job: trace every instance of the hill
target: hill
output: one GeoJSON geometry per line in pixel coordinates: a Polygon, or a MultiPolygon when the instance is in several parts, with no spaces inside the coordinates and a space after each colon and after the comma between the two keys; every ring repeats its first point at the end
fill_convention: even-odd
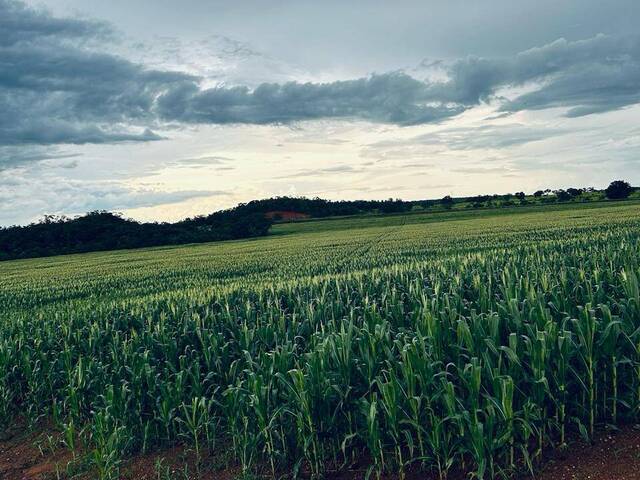
{"type": "Polygon", "coordinates": [[[637,198],[638,194],[625,181],[612,182],[607,190],[569,188],[565,190],[541,190],[529,196],[522,193],[453,198],[447,196],[439,200],[404,201],[399,199],[334,201],[317,198],[293,197],[277,197],[242,203],[233,208],[172,223],[143,223],[124,218],[120,214],[103,211],[96,211],[74,218],[47,216],[41,221],[29,225],[0,228],[0,260],[49,256],[62,254],[205,242],[255,237],[267,235],[272,223],[336,217],[343,217],[378,214],[399,214],[411,212],[437,213],[464,210],[486,210],[528,206],[548,206],[558,204],[581,204],[602,201],[608,199],[637,198]]]}

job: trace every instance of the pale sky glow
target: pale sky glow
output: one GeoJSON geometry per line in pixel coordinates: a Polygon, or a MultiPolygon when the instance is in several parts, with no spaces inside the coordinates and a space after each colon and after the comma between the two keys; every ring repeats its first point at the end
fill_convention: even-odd
{"type": "Polygon", "coordinates": [[[145,0],[49,0],[34,2],[0,1],[0,225],[31,222],[45,214],[77,214],[96,209],[114,210],[142,220],[175,220],[274,195],[302,195],[336,199],[433,198],[575,186],[604,186],[618,177],[640,185],[640,40],[635,23],[640,16],[638,1],[509,2],[505,1],[472,2],[305,2],[212,2],[192,0],[181,3],[145,0]]]}

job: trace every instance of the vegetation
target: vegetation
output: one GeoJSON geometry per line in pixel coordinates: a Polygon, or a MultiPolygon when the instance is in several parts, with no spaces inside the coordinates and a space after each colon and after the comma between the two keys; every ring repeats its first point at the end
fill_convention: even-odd
{"type": "Polygon", "coordinates": [[[610,199],[624,199],[629,197],[633,190],[629,183],[621,180],[616,180],[609,185],[605,191],[606,197],[610,199]]]}
{"type": "Polygon", "coordinates": [[[47,216],[41,221],[27,226],[16,226],[0,229],[0,260],[27,258],[94,251],[135,248],[164,245],[174,245],[254,237],[267,235],[273,220],[281,220],[282,216],[321,218],[340,216],[418,212],[438,212],[471,208],[476,209],[573,202],[583,203],[603,200],[628,198],[636,190],[625,181],[615,181],[603,192],[592,189],[540,190],[528,198],[524,192],[500,195],[481,195],[472,197],[454,198],[448,195],[439,200],[404,201],[399,199],[378,200],[331,201],[318,198],[290,197],[277,197],[240,204],[234,208],[173,223],[140,223],[106,211],[97,211],[75,218],[47,216]]]}
{"type": "Polygon", "coordinates": [[[236,209],[213,213],[205,217],[198,217],[175,223],[140,223],[109,212],[97,211],[75,218],[46,216],[41,222],[25,226],[17,226],[0,229],[0,260],[25,258],[104,250],[125,249],[165,245],[172,245],[254,237],[266,234],[273,222],[263,215],[241,213],[236,209]]]}
{"type": "Polygon", "coordinates": [[[0,419],[9,422],[20,414],[34,422],[44,416],[53,419],[64,434],[69,448],[87,453],[87,462],[100,478],[116,478],[123,456],[187,441],[197,454],[227,447],[246,474],[320,477],[368,458],[370,475],[414,469],[442,475],[459,465],[476,478],[494,478],[533,468],[545,449],[560,448],[575,435],[590,437],[599,425],[637,421],[640,404],[640,210],[635,202],[573,206],[369,217],[274,225],[274,235],[257,240],[5,262],[0,265],[0,419]]]}
{"type": "Polygon", "coordinates": [[[636,190],[626,182],[617,180],[608,187],[608,192],[612,189],[617,192],[619,188],[619,182],[623,184],[624,197],[614,197],[593,188],[571,188],[555,190],[539,190],[528,196],[522,191],[511,194],[478,195],[471,197],[463,197],[453,198],[449,194],[438,200],[426,200],[404,201],[399,199],[377,200],[333,201],[316,198],[310,199],[302,197],[278,197],[253,201],[245,204],[241,204],[236,208],[245,213],[262,213],[277,211],[289,211],[305,214],[313,218],[319,218],[368,214],[377,213],[383,214],[396,213],[405,213],[411,211],[430,211],[434,212],[453,209],[510,207],[516,205],[536,205],[572,202],[581,203],[599,201],[616,198],[627,198],[636,190]]]}

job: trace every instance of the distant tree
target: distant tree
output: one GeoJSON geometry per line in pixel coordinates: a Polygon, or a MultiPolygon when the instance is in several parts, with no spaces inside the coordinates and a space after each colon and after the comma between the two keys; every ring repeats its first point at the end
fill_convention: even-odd
{"type": "Polygon", "coordinates": [[[611,182],[609,186],[605,189],[605,194],[607,198],[612,199],[624,199],[628,197],[632,193],[633,189],[629,183],[620,179],[615,181],[611,182]]]}
{"type": "Polygon", "coordinates": [[[467,196],[467,201],[472,202],[483,202],[488,200],[492,197],[488,195],[476,195],[478,196],[468,197],[467,196]]]}
{"type": "Polygon", "coordinates": [[[581,195],[584,191],[583,189],[577,188],[569,188],[565,191],[572,197],[577,197],[581,195]]]}
{"type": "Polygon", "coordinates": [[[454,201],[451,196],[447,195],[440,200],[441,205],[448,209],[450,209],[453,205],[454,201]]]}
{"type": "Polygon", "coordinates": [[[511,200],[511,198],[514,196],[510,193],[509,193],[502,195],[502,199],[506,201],[511,200]]]}
{"type": "Polygon", "coordinates": [[[538,191],[534,192],[534,197],[539,197],[543,196],[545,192],[542,190],[536,190],[538,191]]]}
{"type": "Polygon", "coordinates": [[[554,192],[559,202],[569,201],[572,198],[570,194],[566,191],[562,189],[558,189],[560,190],[555,190],[554,192]]]}
{"type": "Polygon", "coordinates": [[[520,191],[522,192],[517,192],[516,191],[515,196],[518,200],[522,201],[524,200],[526,196],[524,192],[520,191]]]}

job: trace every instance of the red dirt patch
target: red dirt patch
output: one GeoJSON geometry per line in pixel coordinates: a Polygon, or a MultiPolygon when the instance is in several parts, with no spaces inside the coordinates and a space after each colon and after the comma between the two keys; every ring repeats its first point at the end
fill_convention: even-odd
{"type": "Polygon", "coordinates": [[[310,218],[310,215],[303,213],[292,211],[270,211],[265,213],[265,217],[271,219],[278,221],[288,221],[301,220],[310,218]]]}
{"type": "Polygon", "coordinates": [[[67,465],[72,459],[72,453],[62,448],[57,448],[58,440],[58,434],[49,428],[44,427],[35,431],[30,431],[23,427],[17,427],[4,433],[0,443],[0,479],[7,480],[46,480],[58,478],[56,474],[65,472],[67,465]]]}

